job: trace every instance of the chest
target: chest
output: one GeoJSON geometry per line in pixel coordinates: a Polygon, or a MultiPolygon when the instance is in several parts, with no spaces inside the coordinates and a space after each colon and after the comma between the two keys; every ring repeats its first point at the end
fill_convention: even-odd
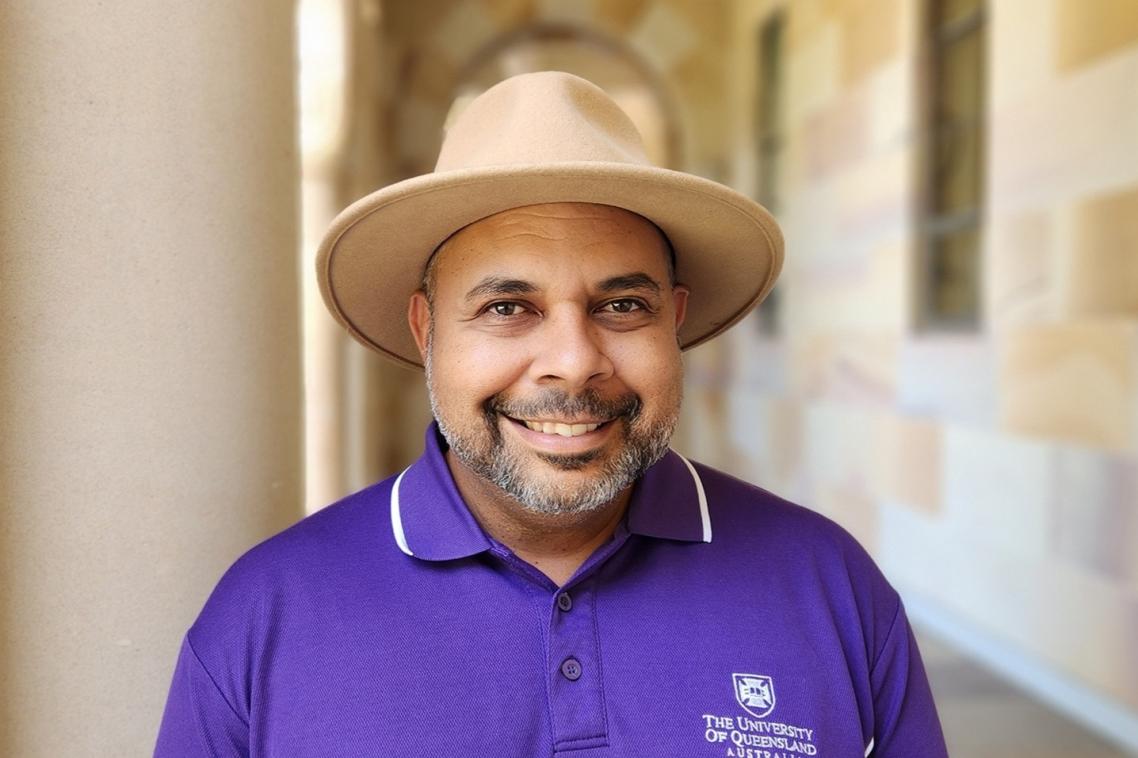
{"type": "Polygon", "coordinates": [[[262,755],[335,755],[354,745],[351,754],[540,756],[572,751],[574,757],[651,755],[728,756],[754,758],[861,755],[868,697],[865,654],[834,622],[833,599],[752,580],[708,583],[696,577],[643,575],[634,568],[615,576],[611,570],[557,592],[503,576],[496,584],[439,575],[445,586],[369,594],[357,588],[334,598],[314,598],[305,618],[284,619],[256,665],[251,734],[262,755]]]}

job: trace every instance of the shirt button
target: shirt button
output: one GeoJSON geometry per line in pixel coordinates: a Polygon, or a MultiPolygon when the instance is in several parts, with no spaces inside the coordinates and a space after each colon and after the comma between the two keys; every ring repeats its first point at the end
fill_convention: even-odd
{"type": "Polygon", "coordinates": [[[573,602],[568,593],[563,593],[558,596],[556,603],[559,609],[564,612],[568,612],[573,607],[573,602]]]}
{"type": "Polygon", "coordinates": [[[579,679],[582,673],[581,663],[572,657],[565,660],[561,665],[561,672],[569,681],[575,681],[579,679]]]}

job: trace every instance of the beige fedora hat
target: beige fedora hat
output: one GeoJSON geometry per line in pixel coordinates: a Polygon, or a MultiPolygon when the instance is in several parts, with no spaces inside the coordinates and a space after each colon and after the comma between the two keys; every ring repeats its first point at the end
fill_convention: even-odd
{"type": "Polygon", "coordinates": [[[403,364],[421,367],[420,357],[406,322],[407,299],[420,285],[425,265],[434,250],[454,232],[476,221],[509,209],[550,202],[588,202],[625,208],[654,222],[668,237],[675,251],[677,280],[691,289],[686,318],[678,337],[685,350],[718,335],[744,316],[768,294],[782,266],[783,241],[778,225],[762,206],[726,186],[689,174],[656,167],[647,159],[640,136],[629,118],[603,90],[583,79],[559,71],[518,75],[496,85],[472,101],[447,132],[434,172],[385,187],[353,203],[332,222],[317,255],[317,273],[323,298],[335,318],[361,343],[403,364]]]}

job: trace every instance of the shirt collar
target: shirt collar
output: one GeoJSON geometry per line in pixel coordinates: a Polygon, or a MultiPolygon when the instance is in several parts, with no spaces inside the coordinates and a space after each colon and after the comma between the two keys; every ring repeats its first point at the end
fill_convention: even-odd
{"type": "MultiPolygon", "coordinates": [[[[470,512],[458,491],[445,460],[446,444],[434,421],[427,428],[424,454],[396,478],[390,496],[391,525],[397,544],[404,553],[424,560],[441,561],[467,557],[490,549],[494,543],[483,531],[470,512]]],[[[655,538],[694,542],[711,542],[711,527],[706,495],[698,470],[686,458],[670,450],[635,483],[627,516],[627,529],[632,533],[655,538]]]]}

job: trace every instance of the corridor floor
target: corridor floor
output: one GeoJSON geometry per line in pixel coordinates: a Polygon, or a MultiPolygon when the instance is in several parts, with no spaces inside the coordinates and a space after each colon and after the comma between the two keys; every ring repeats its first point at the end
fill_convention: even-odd
{"type": "Polygon", "coordinates": [[[929,633],[918,631],[919,643],[929,676],[952,758],[1131,758],[1135,755],[1115,747],[1017,688],[975,661],[957,651],[929,633]]]}

